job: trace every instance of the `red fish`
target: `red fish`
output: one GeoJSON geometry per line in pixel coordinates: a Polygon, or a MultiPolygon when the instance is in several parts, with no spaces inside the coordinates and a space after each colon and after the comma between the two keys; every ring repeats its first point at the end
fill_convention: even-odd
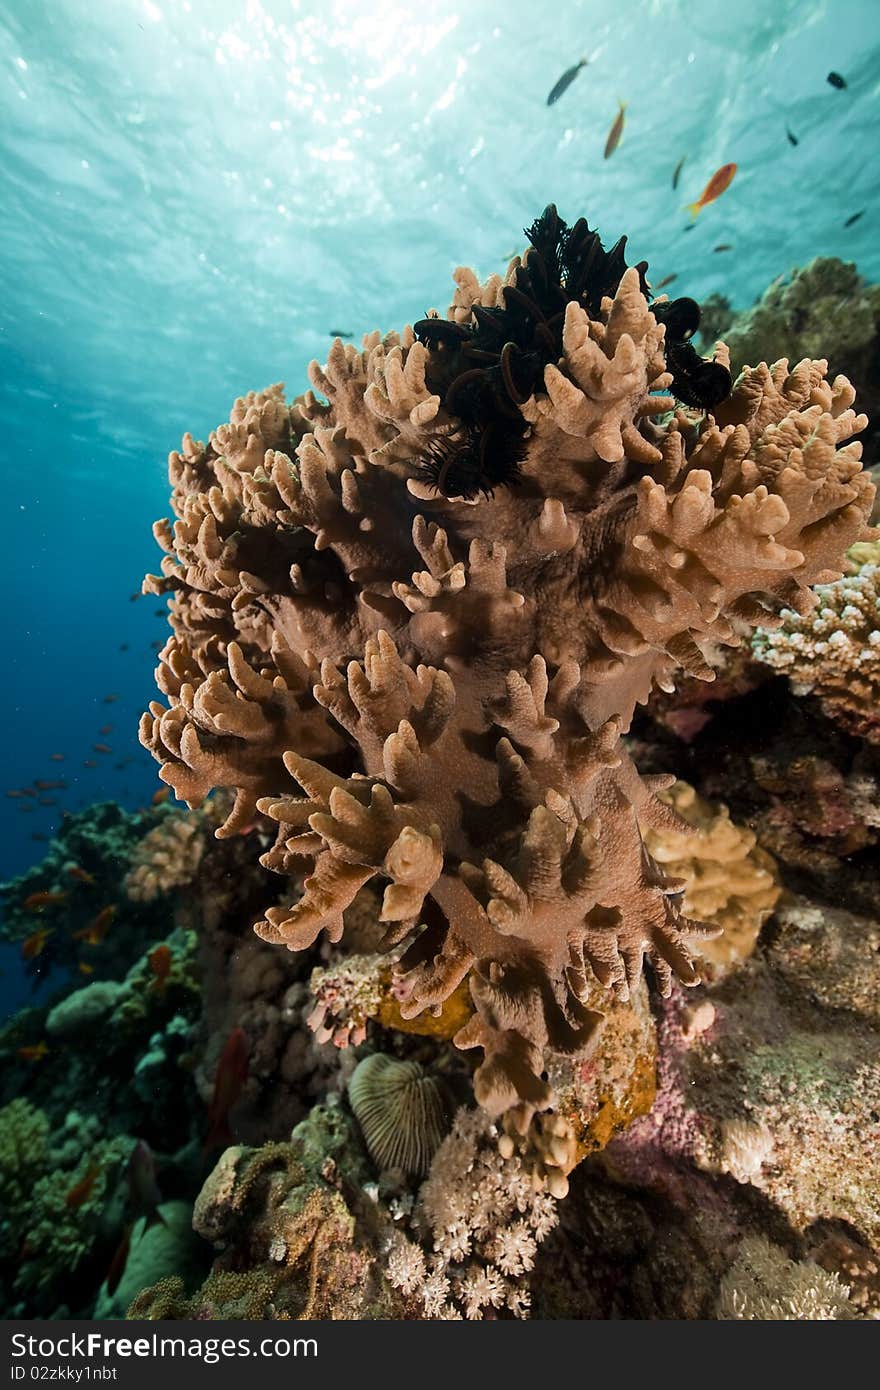
{"type": "Polygon", "coordinates": [[[163,804],[168,800],[170,793],[170,789],[166,787],[156,791],[151,798],[151,804],[155,806],[163,804]]]}
{"type": "Polygon", "coordinates": [[[83,767],[92,769],[96,768],[98,764],[95,760],[85,760],[81,763],[83,767]]]}
{"type": "Polygon", "coordinates": [[[148,963],[154,977],[152,987],[159,991],[164,989],[169,975],[172,961],[172,953],[170,947],[164,942],[148,954],[148,963]]]}
{"type": "Polygon", "coordinates": [[[103,754],[108,754],[112,752],[112,748],[105,743],[95,743],[93,746],[93,751],[103,754]]]}
{"type": "Polygon", "coordinates": [[[728,163],[721,166],[711,177],[699,199],[694,203],[688,205],[688,209],[695,218],[702,208],[715,201],[730,186],[737,171],[737,163],[728,163]]]}
{"type": "Polygon", "coordinates": [[[620,142],[624,130],[626,105],[619,101],[619,110],[610,130],[607,139],[603,157],[607,160],[614,153],[620,142]]]}
{"type": "Polygon", "coordinates": [[[99,735],[103,737],[109,735],[112,731],[114,726],[109,723],[100,727],[99,731],[99,735]]]}
{"type": "Polygon", "coordinates": [[[44,950],[49,937],[53,934],[55,928],[41,927],[23,941],[21,951],[22,960],[29,961],[38,957],[44,950]]]}
{"type": "Polygon", "coordinates": [[[63,779],[40,779],[35,781],[35,787],[42,791],[58,790],[67,788],[67,781],[63,779]]]}
{"type": "Polygon", "coordinates": [[[65,761],[65,755],[57,752],[50,754],[50,760],[57,762],[65,761]]]}
{"type": "Polygon", "coordinates": [[[100,945],[117,913],[117,908],[115,903],[104,907],[90,923],[72,934],[74,940],[80,940],[89,945],[100,945]]]}
{"type": "Polygon", "coordinates": [[[67,899],[67,894],[63,892],[57,892],[42,890],[30,894],[25,899],[22,905],[25,911],[40,911],[43,907],[63,904],[67,899]]]}
{"type": "Polygon", "coordinates": [[[44,1040],[36,1044],[23,1046],[17,1049],[17,1055],[22,1061],[31,1062],[38,1062],[43,1060],[48,1054],[50,1049],[44,1040]]]}
{"type": "Polygon", "coordinates": [[[95,876],[74,863],[67,866],[67,872],[69,876],[79,882],[91,885],[95,883],[95,876]]]}
{"type": "Polygon", "coordinates": [[[70,1189],[65,1197],[65,1204],[68,1208],[77,1209],[85,1203],[91,1194],[100,1172],[100,1166],[92,1162],[83,1178],[70,1189]]]}
{"type": "Polygon", "coordinates": [[[109,704],[116,702],[119,698],[118,694],[112,693],[104,696],[103,698],[103,702],[109,704]]]}
{"type": "Polygon", "coordinates": [[[215,1075],[214,1089],[208,1112],[208,1132],[204,1147],[206,1151],[232,1141],[232,1136],[228,1122],[229,1113],[239,1098],[248,1076],[248,1041],[242,1028],[236,1028],[229,1036],[219,1059],[215,1075]]]}

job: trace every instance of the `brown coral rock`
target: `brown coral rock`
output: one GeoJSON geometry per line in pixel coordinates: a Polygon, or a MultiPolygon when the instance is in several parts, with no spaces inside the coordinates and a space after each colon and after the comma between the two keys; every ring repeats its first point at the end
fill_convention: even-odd
{"type": "Polygon", "coordinates": [[[216,786],[235,789],[235,804],[219,835],[247,829],[258,812],[278,822],[278,840],[261,862],[285,874],[307,873],[299,900],[267,911],[256,931],[267,940],[301,951],[323,933],[338,942],[357,891],[371,880],[382,885],[383,948],[412,941],[402,960],[406,1016],[437,1010],[467,976],[476,1013],[455,1035],[459,1047],[483,1049],[474,1092],[490,1113],[552,1106],[544,1059],[585,1053],[601,1018],[586,1002],[591,979],[628,998],[648,960],[662,990],[698,979],[689,941],[708,930],[682,916],[678,895],[644,847],[642,829],[676,821],[657,795],[669,780],[641,777],[619,742],[637,703],[680,668],[711,680],[707,651],[733,639],[732,622],[763,622],[781,602],[805,612],[813,601],[808,585],[837,577],[845,548],[859,537],[874,494],[852,436],[864,427],[845,378],[826,381],[824,361],[749,369],[714,416],[674,413],[666,358],[668,305],[647,305],[638,268],[624,269],[620,248],[606,255],[591,232],[603,280],[585,284],[545,242],[485,285],[463,270],[444,328],[417,342],[414,330],[332,347],[326,367],[311,366],[314,389],[288,407],[278,386],[242,399],[205,447],[188,437],[169,461],[176,521],[155,528],[167,556],[148,589],[171,596],[172,637],[161,655],[157,681],[168,704],[153,702],[140,730],[173,790],[194,807],[216,786]],[[450,360],[480,335],[499,335],[492,378],[497,417],[477,430],[462,418],[474,378],[450,380],[450,360]],[[443,494],[444,458],[476,456],[494,478],[502,466],[496,451],[513,430],[517,486],[499,491],[478,482],[468,497],[443,494]],[[543,351],[546,364],[523,397],[521,371],[543,351]],[[501,343],[529,329],[532,355],[501,343]]]}

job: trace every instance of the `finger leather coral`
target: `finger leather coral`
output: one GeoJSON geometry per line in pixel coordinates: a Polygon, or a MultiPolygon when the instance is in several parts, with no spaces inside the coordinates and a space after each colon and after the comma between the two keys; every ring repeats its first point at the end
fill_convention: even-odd
{"type": "Polygon", "coordinates": [[[449,313],[356,346],[335,341],[325,366],[311,365],[313,390],[286,405],[281,385],[243,397],[205,446],[188,436],[169,460],[174,520],[155,527],[166,557],[147,591],[170,595],[171,633],[156,674],[162,696],[142,719],[141,739],[161,763],[161,776],[192,808],[218,786],[236,793],[220,836],[247,830],[263,816],[276,823],[278,837],[261,862],[304,885],[286,906],[269,907],[256,932],[292,951],[344,936],[346,911],[364,884],[379,886],[384,949],[401,948],[398,992],[405,1017],[436,1010],[467,979],[474,1011],[454,1040],[483,1054],[473,1078],[477,1100],[494,1117],[513,1112],[518,1132],[555,1100],[545,1072],[548,1057],[583,1055],[603,1022],[594,987],[628,998],[647,963],[661,992],[698,981],[692,943],[718,930],[682,915],[682,881],[670,878],[647,850],[643,832],[688,828],[659,795],[673,778],[640,775],[620,741],[638,704],[683,671],[711,681],[710,652],[748,626],[773,624],[781,607],[806,614],[815,602],[810,586],[839,578],[846,549],[862,534],[874,494],[853,436],[865,427],[845,377],[828,381],[823,360],[749,367],[732,387],[724,345],[705,363],[689,344],[700,314],[692,300],[650,299],[644,266],[626,268],[623,240],[608,253],[583,219],[569,228],[551,205],[528,231],[530,249],[487,283],[460,269],[449,313]]]}

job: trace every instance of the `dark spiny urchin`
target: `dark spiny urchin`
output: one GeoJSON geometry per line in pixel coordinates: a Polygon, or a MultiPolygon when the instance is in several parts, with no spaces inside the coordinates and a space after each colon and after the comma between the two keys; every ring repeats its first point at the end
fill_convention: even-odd
{"type": "MultiPolygon", "coordinates": [[[[570,229],[551,203],[525,233],[531,244],[515,274],[515,284],[503,287],[504,308],[474,305],[467,325],[430,316],[414,324],[415,337],[431,350],[425,379],[448,413],[461,419],[462,429],[448,439],[435,444],[419,464],[421,476],[444,496],[472,499],[481,494],[491,497],[495,488],[517,482],[529,427],[518,408],[543,386],[545,366],[560,359],[566,306],[574,300],[594,318],[599,315],[603,298],[614,296],[626,268],[624,235],[609,252],[583,217],[570,229]]],[[[699,324],[699,307],[689,298],[656,305],[654,315],[666,325],[666,360],[673,377],[670,392],[687,405],[706,409],[721,402],[730,391],[731,379],[726,367],[701,359],[689,341],[699,324]]],[[[649,294],[646,261],[637,264],[643,294],[649,294]]]]}

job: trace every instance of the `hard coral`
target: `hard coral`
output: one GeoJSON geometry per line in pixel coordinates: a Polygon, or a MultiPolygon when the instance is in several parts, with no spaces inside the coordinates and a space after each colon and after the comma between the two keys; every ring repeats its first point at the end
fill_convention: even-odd
{"type": "Polygon", "coordinates": [[[845,377],[826,382],[824,361],[750,369],[712,417],[676,412],[670,386],[687,403],[716,404],[726,388],[726,354],[703,364],[688,343],[697,318],[691,301],[647,303],[641,268],[625,269],[621,245],[608,255],[583,221],[569,230],[551,206],[528,233],[533,247],[484,285],[463,269],[447,319],[364,340],[363,350],[335,341],[326,367],[309,369],[315,389],[287,407],[280,386],[241,399],[205,448],[188,436],[169,462],[176,522],[155,527],[167,557],[147,589],[170,594],[173,635],[162,653],[157,680],[169,706],[153,703],[140,732],[176,793],[194,807],[216,786],[236,789],[235,805],[217,835],[247,830],[259,813],[279,823],[278,841],[261,862],[290,876],[310,868],[300,900],[268,911],[257,933],[294,951],[308,947],[322,931],[338,942],[349,903],[369,879],[383,880],[384,948],[412,939],[402,959],[407,1015],[437,1009],[467,975],[477,1013],[455,1035],[459,1048],[483,1048],[475,1095],[493,1116],[513,1107],[525,1116],[553,1105],[544,1056],[585,1051],[602,1015],[585,1005],[590,977],[626,998],[649,960],[662,990],[698,979],[687,941],[705,929],[682,916],[677,891],[645,850],[641,830],[676,820],[657,795],[669,779],[641,778],[619,742],[637,703],[681,668],[710,679],[709,644],[733,640],[733,620],[755,624],[781,603],[807,612],[811,585],[838,577],[844,551],[860,534],[874,494],[850,437],[865,426],[845,377]],[[471,451],[466,467],[433,469],[439,451],[471,451]],[[477,374],[462,380],[466,347],[477,374]]]}
{"type": "Polygon", "coordinates": [[[877,744],[880,738],[880,567],[867,563],[855,573],[818,588],[819,610],[809,615],[783,609],[783,624],[778,630],[767,632],[759,628],[753,639],[753,653],[761,661],[789,677],[797,694],[815,692],[828,716],[839,721],[844,728],[877,744]]]}
{"type": "Polygon", "coordinates": [[[781,896],[773,859],[757,845],[754,832],[732,822],[726,806],[714,806],[702,799],[688,783],[679,782],[663,796],[697,833],[684,836],[674,831],[648,831],[645,838],[653,858],[674,876],[684,879],[684,910],[721,927],[721,935],[700,945],[700,955],[705,974],[718,978],[753,951],[761,926],[781,896]]]}

